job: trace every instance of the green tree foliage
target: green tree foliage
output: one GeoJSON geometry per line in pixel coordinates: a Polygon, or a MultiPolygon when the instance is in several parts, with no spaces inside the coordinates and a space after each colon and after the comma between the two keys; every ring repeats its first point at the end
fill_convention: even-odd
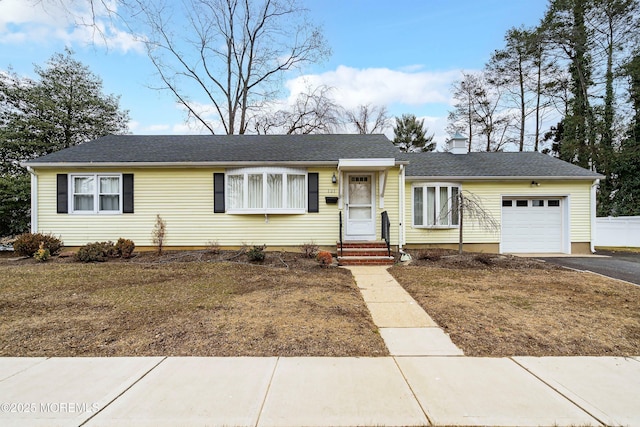
{"type": "Polygon", "coordinates": [[[467,75],[453,87],[454,108],[449,117],[449,133],[464,132],[472,142],[486,137],[487,149],[517,140],[519,150],[523,150],[533,138],[533,150],[549,153],[548,149],[539,146],[540,138],[552,147],[551,152],[562,159],[605,175],[598,190],[598,215],[613,215],[633,211],[630,200],[639,192],[635,183],[636,169],[637,118],[628,113],[634,108],[634,85],[629,85],[631,97],[623,96],[625,78],[633,83],[634,57],[640,44],[640,0],[550,0],[540,26],[529,29],[510,29],[506,34],[504,47],[496,50],[482,72],[473,77],[467,75]],[[515,126],[500,126],[500,120],[517,111],[515,126]],[[546,116],[559,116],[553,118],[556,125],[546,130],[540,128],[546,116]]]}
{"type": "Polygon", "coordinates": [[[433,140],[434,135],[426,136],[427,128],[424,127],[424,119],[418,120],[414,114],[403,114],[401,118],[396,117],[396,124],[394,128],[394,139],[393,143],[403,152],[411,152],[434,151],[436,144],[433,140]]]}
{"type": "Polygon", "coordinates": [[[0,175],[0,236],[9,236],[23,233],[29,231],[30,215],[30,179],[28,175],[23,174],[14,176],[10,175],[0,175]]]}
{"type": "Polygon", "coordinates": [[[126,132],[129,118],[127,111],[119,110],[119,97],[112,95],[105,95],[102,91],[102,81],[84,65],[73,58],[73,52],[66,50],[64,54],[58,53],[51,57],[44,68],[35,66],[36,80],[21,77],[13,72],[7,73],[4,79],[0,79],[0,93],[2,130],[0,134],[3,154],[2,163],[2,173],[15,173],[19,167],[19,162],[78,144],[109,134],[126,132]]]}
{"type": "Polygon", "coordinates": [[[585,168],[590,168],[593,157],[595,118],[589,94],[592,89],[594,83],[592,78],[593,70],[592,56],[589,50],[589,32],[585,22],[591,7],[590,0],[554,0],[550,4],[542,24],[546,39],[568,62],[568,70],[570,77],[570,87],[571,97],[566,107],[566,112],[563,122],[564,131],[562,140],[558,142],[559,157],[564,160],[572,162],[585,168]]]}
{"type": "Polygon", "coordinates": [[[28,160],[109,134],[126,132],[129,119],[128,112],[119,109],[119,96],[105,95],[102,90],[102,81],[84,65],[73,58],[73,52],[66,50],[63,54],[59,53],[52,55],[45,67],[35,66],[36,79],[20,76],[12,71],[0,72],[0,195],[2,202],[0,209],[0,235],[13,234],[27,231],[29,222],[30,179],[26,170],[20,166],[20,162],[28,160]]]}
{"type": "Polygon", "coordinates": [[[615,166],[614,176],[616,177],[615,190],[613,194],[613,214],[618,215],[640,215],[640,55],[636,54],[625,66],[624,70],[629,82],[629,96],[633,110],[633,115],[629,125],[626,137],[622,142],[615,166]]]}

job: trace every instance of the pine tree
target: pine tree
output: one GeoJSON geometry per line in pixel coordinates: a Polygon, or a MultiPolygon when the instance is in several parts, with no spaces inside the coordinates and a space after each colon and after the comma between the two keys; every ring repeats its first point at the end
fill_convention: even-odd
{"type": "Polygon", "coordinates": [[[21,162],[109,134],[126,132],[129,118],[127,111],[119,110],[119,97],[103,94],[101,80],[84,65],[73,58],[73,52],[66,50],[64,54],[55,54],[44,68],[35,66],[36,79],[24,78],[11,71],[0,74],[0,205],[0,224],[0,234],[15,234],[27,231],[29,219],[30,180],[26,170],[20,166],[21,162]]]}
{"type": "Polygon", "coordinates": [[[396,117],[396,125],[394,128],[394,139],[393,143],[403,152],[411,152],[434,151],[436,144],[433,140],[434,135],[426,136],[427,128],[424,127],[424,119],[418,120],[414,114],[403,114],[401,118],[396,117]]]}
{"type": "Polygon", "coordinates": [[[615,187],[613,191],[613,214],[621,216],[629,215],[633,216],[640,215],[640,55],[636,55],[624,68],[624,72],[629,78],[629,96],[633,110],[633,116],[625,139],[622,141],[619,154],[617,158],[614,176],[616,177],[615,187]]]}

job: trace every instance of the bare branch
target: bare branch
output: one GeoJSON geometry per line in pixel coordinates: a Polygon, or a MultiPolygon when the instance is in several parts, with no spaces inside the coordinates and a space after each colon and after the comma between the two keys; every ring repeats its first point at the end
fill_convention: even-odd
{"type": "Polygon", "coordinates": [[[390,118],[388,114],[386,106],[377,106],[369,104],[361,105],[352,110],[347,110],[345,113],[347,123],[353,125],[359,134],[367,134],[382,133],[390,126],[390,118]]]}

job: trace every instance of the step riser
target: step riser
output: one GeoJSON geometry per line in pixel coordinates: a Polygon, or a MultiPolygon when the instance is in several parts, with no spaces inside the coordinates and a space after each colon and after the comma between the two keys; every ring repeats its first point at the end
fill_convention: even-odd
{"type": "Polygon", "coordinates": [[[346,249],[342,251],[338,250],[338,256],[387,256],[388,252],[386,248],[382,250],[370,250],[372,251],[364,250],[350,250],[346,249]]]}
{"type": "Polygon", "coordinates": [[[345,266],[368,265],[366,266],[381,265],[393,265],[395,260],[378,260],[372,259],[368,260],[338,260],[339,265],[345,266]]]}
{"type": "MultiPolygon", "coordinates": [[[[351,243],[343,242],[342,247],[346,249],[353,248],[385,248],[386,250],[387,246],[386,243],[373,242],[369,243],[351,243]]],[[[340,243],[337,243],[337,247],[339,250],[340,246],[340,243]]]]}

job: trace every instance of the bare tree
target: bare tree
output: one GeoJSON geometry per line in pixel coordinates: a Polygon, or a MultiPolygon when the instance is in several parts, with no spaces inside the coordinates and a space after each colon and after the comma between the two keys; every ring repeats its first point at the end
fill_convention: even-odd
{"type": "Polygon", "coordinates": [[[453,84],[452,90],[455,101],[453,110],[449,112],[447,131],[452,135],[459,132],[466,135],[468,140],[468,151],[472,152],[473,138],[476,132],[476,127],[475,105],[480,84],[478,77],[472,73],[463,73],[461,79],[453,84]]]}
{"type": "Polygon", "coordinates": [[[478,86],[474,95],[476,98],[473,104],[474,112],[474,120],[478,127],[479,133],[485,137],[485,151],[499,151],[503,149],[505,145],[513,141],[509,133],[512,128],[513,118],[508,112],[503,111],[501,103],[503,99],[502,88],[501,86],[491,84],[483,77],[480,81],[480,86],[478,86]]]}
{"type": "Polygon", "coordinates": [[[323,85],[313,88],[309,88],[308,92],[299,94],[294,104],[288,109],[281,109],[273,113],[269,113],[269,108],[265,105],[264,112],[253,119],[253,128],[256,133],[261,134],[275,133],[298,134],[327,133],[335,132],[341,124],[343,114],[343,110],[330,96],[332,88],[323,85]]]}
{"type": "Polygon", "coordinates": [[[459,132],[467,134],[469,142],[469,152],[473,149],[472,141],[474,136],[483,136],[485,141],[483,151],[498,151],[513,140],[510,134],[512,127],[513,118],[503,107],[503,88],[499,85],[493,83],[484,73],[477,75],[463,72],[463,78],[453,85],[453,94],[455,101],[454,110],[449,112],[449,123],[447,130],[452,134],[459,132]]]}
{"type": "Polygon", "coordinates": [[[453,194],[444,210],[439,213],[439,218],[455,217],[459,219],[459,236],[458,249],[460,254],[462,254],[464,241],[463,236],[465,221],[470,221],[472,226],[477,225],[482,228],[489,231],[494,232],[498,231],[500,228],[499,224],[488,209],[484,208],[481,198],[466,190],[464,191],[459,191],[453,194]]]}
{"type": "MultiPolygon", "coordinates": [[[[252,117],[261,105],[274,99],[280,90],[283,76],[286,72],[323,59],[330,53],[320,28],[309,22],[307,10],[302,7],[299,0],[183,0],[176,2],[169,0],[84,0],[91,9],[91,19],[83,24],[101,28],[97,18],[103,15],[124,26],[144,44],[161,83],[156,89],[168,90],[188,113],[188,118],[212,133],[221,128],[228,134],[244,134],[252,117]]],[[[43,4],[58,3],[70,10],[71,0],[35,0],[43,4]]]]}
{"type": "Polygon", "coordinates": [[[354,109],[346,111],[346,122],[354,126],[358,134],[368,134],[381,133],[390,126],[390,118],[388,114],[386,106],[379,106],[368,104],[364,105],[360,105],[354,109]]]}

